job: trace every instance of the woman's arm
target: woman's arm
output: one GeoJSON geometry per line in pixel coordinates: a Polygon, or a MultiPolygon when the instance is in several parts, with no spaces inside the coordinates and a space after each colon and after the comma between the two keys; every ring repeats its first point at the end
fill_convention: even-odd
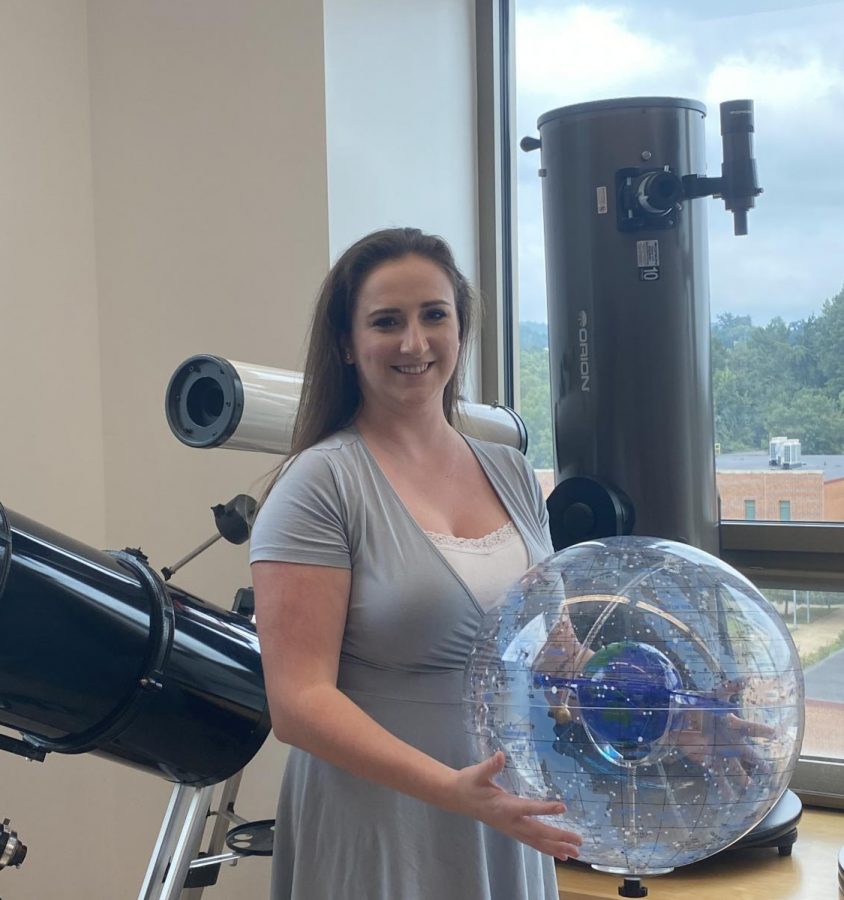
{"type": "Polygon", "coordinates": [[[580,836],[539,821],[536,816],[559,814],[565,809],[559,802],[520,799],[495,785],[491,779],[503,768],[504,756],[500,753],[475,766],[455,770],[407,744],[385,730],[337,688],[339,657],[346,619],[351,575],[347,569],[279,562],[255,562],[252,567],[257,622],[274,734],[281,740],[301,748],[350,773],[426,801],[449,811],[471,816],[545,853],[559,857],[576,856],[580,836]]]}

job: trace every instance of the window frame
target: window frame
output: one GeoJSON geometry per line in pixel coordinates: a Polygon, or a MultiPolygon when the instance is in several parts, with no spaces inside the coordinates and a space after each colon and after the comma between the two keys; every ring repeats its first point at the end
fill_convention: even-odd
{"type": "MultiPolygon", "coordinates": [[[[515,152],[515,0],[476,0],[477,123],[478,157],[478,227],[480,288],[484,303],[485,319],[481,334],[482,401],[515,406],[518,395],[517,258],[515,152]]],[[[721,520],[720,529],[721,558],[761,588],[768,587],[844,591],[844,523],[818,523],[721,520]]],[[[844,809],[844,760],[800,757],[790,787],[808,804],[844,809]]]]}
{"type": "Polygon", "coordinates": [[[510,0],[475,0],[475,12],[477,97],[476,101],[479,292],[483,302],[483,314],[480,329],[481,401],[490,404],[503,404],[517,410],[518,396],[518,330],[515,326],[517,306],[517,266],[515,209],[516,195],[514,129],[515,125],[514,58],[515,41],[513,7],[510,0]]]}

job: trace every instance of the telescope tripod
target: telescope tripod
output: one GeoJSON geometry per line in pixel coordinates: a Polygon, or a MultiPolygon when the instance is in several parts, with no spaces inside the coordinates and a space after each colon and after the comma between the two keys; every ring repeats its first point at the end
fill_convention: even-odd
{"type": "Polygon", "coordinates": [[[211,804],[215,785],[200,788],[181,784],[174,786],[164,818],[137,900],[200,900],[204,889],[215,884],[222,864],[236,865],[242,857],[254,855],[272,855],[272,820],[249,822],[234,812],[234,803],[242,776],[242,770],[224,782],[217,809],[212,811],[211,804]],[[216,817],[206,851],[199,850],[209,815],[216,817]],[[223,853],[224,844],[230,849],[223,853]]]}
{"type": "MultiPolygon", "coordinates": [[[[205,887],[215,884],[222,863],[236,864],[240,858],[250,855],[272,855],[272,820],[249,823],[234,812],[234,803],[242,776],[242,770],[224,781],[217,811],[210,810],[215,784],[200,788],[180,783],[174,787],[139,895],[137,900],[199,900],[205,887]],[[212,815],[217,816],[206,851],[199,851],[207,819],[212,815]],[[245,827],[242,832],[231,828],[232,824],[245,827]],[[225,841],[230,852],[222,852],[225,841]]],[[[237,545],[248,539],[257,504],[251,496],[238,494],[227,503],[212,507],[218,532],[172,566],[161,569],[166,582],[177,571],[222,537],[237,545]]],[[[250,618],[255,614],[252,588],[240,588],[235,597],[233,611],[250,618]]]]}

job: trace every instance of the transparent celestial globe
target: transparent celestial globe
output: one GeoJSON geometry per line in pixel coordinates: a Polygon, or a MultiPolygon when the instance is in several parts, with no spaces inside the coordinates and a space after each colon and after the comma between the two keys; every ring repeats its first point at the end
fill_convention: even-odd
{"type": "Polygon", "coordinates": [[[507,755],[500,785],[521,796],[565,801],[567,813],[551,820],[582,835],[581,860],[603,870],[630,875],[658,874],[701,859],[733,843],[762,820],[787,787],[802,744],[804,687],[799,658],[788,630],[769,602],[746,578],[718,559],[696,548],[659,538],[613,537],[569,547],[529,570],[485,616],[467,660],[464,688],[464,721],[479,760],[501,749],[507,755]]]}

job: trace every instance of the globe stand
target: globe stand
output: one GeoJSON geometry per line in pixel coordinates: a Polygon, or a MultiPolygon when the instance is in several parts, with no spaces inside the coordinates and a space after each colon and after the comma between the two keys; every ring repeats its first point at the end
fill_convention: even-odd
{"type": "Polygon", "coordinates": [[[640,878],[636,877],[625,877],[622,885],[618,889],[619,896],[627,898],[641,898],[648,896],[648,889],[641,882],[640,878]]]}

